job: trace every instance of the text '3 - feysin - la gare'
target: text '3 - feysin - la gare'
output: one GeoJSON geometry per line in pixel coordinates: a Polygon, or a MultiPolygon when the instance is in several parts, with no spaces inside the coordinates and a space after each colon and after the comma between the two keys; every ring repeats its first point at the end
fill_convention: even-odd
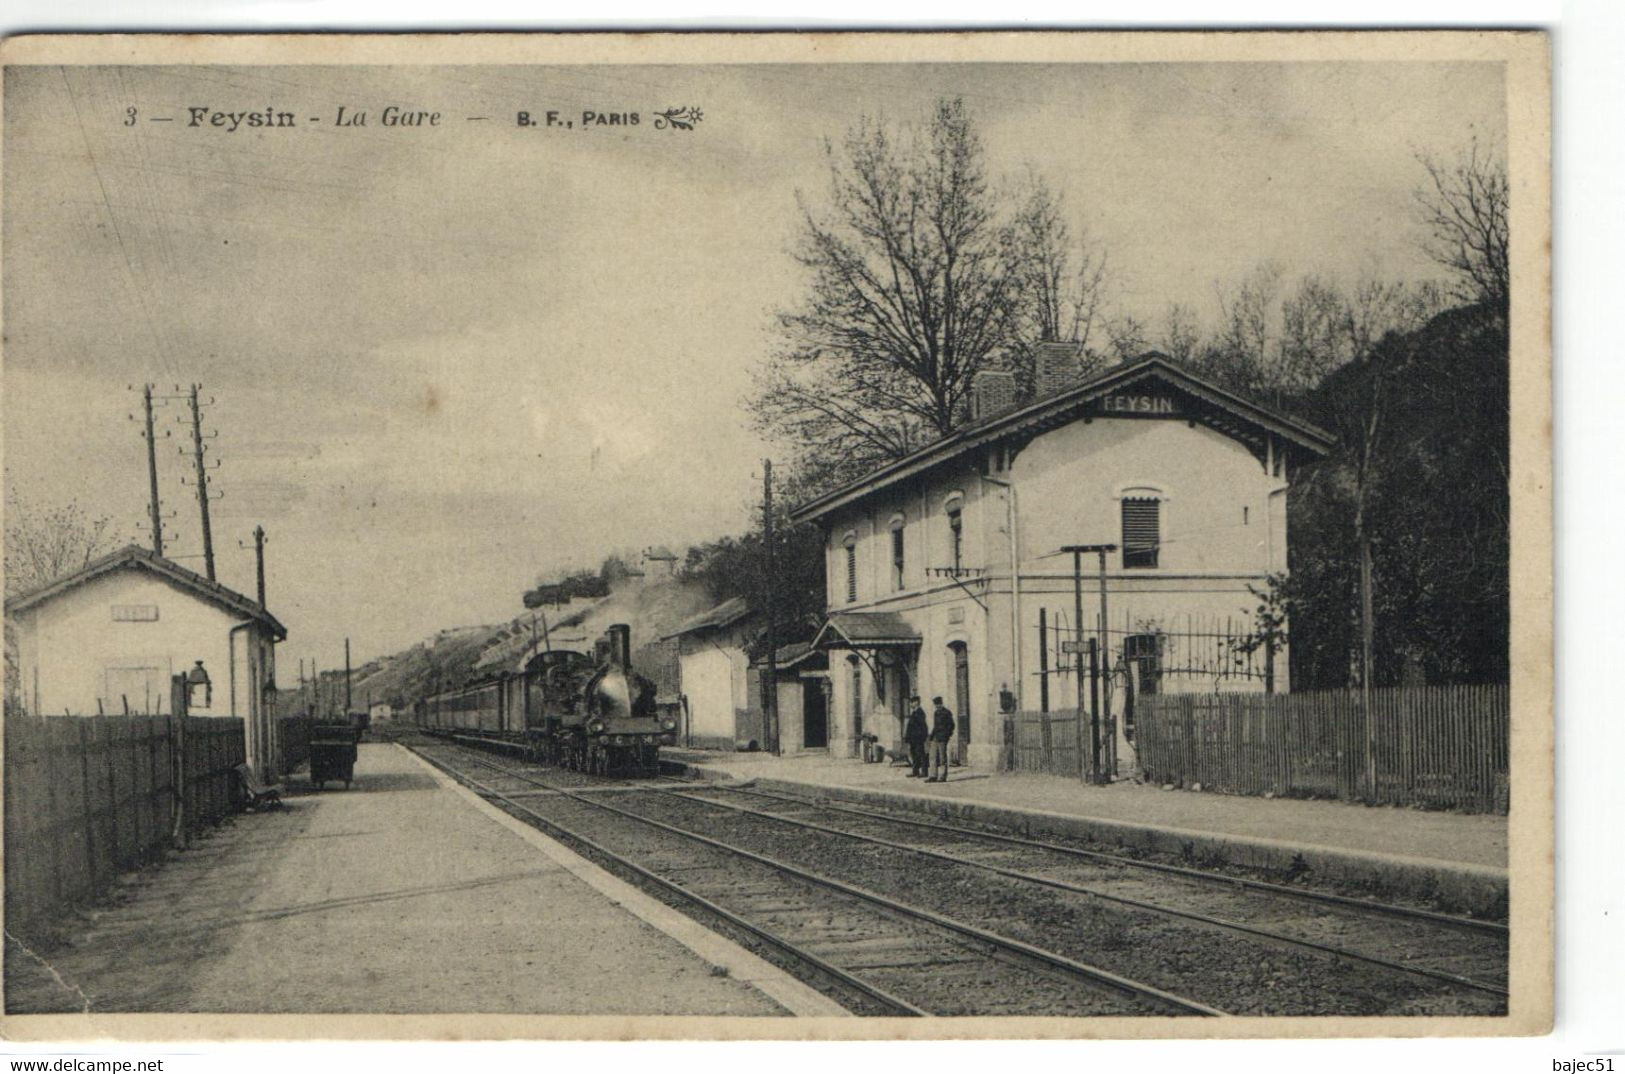
{"type": "MultiPolygon", "coordinates": [[[[268,106],[261,110],[235,111],[217,110],[207,106],[189,106],[187,127],[217,129],[231,134],[241,129],[296,128],[302,124],[297,113],[268,106]]],[[[378,112],[376,125],[384,127],[432,127],[442,125],[441,112],[406,108],[390,105],[378,112]]],[[[339,105],[331,123],[334,127],[364,127],[373,125],[368,110],[339,105]]],[[[321,124],[321,116],[308,116],[303,122],[307,124],[321,124]]]]}

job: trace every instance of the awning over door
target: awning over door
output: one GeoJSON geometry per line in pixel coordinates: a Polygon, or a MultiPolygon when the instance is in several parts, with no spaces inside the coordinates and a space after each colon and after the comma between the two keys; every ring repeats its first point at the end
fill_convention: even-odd
{"type": "Polygon", "coordinates": [[[920,647],[922,636],[898,614],[891,612],[837,612],[831,614],[811,644],[816,649],[895,650],[920,647]]]}

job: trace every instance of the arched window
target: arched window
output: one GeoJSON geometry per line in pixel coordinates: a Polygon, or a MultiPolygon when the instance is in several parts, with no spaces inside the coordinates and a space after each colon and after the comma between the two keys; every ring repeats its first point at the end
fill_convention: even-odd
{"type": "Polygon", "coordinates": [[[944,508],[948,524],[949,538],[950,565],[956,574],[963,568],[963,520],[962,516],[963,498],[956,494],[945,503],[944,508]]]}
{"type": "Polygon", "coordinates": [[[893,586],[895,590],[903,590],[905,581],[905,520],[903,515],[899,514],[893,517],[890,523],[890,536],[893,586]]]}
{"type": "Polygon", "coordinates": [[[846,602],[851,603],[857,601],[856,534],[848,533],[843,541],[845,553],[846,569],[846,602]]]}
{"type": "Polygon", "coordinates": [[[1122,563],[1124,569],[1149,569],[1158,567],[1162,529],[1161,504],[1164,498],[1159,490],[1151,488],[1129,488],[1121,493],[1122,563]]]}

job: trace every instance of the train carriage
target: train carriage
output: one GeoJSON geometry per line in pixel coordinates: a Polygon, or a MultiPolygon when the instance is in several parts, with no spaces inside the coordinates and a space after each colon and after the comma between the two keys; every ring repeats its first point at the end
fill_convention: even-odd
{"type": "Polygon", "coordinates": [[[657,771],[659,746],[675,744],[676,722],[655,707],[655,685],[630,667],[630,627],[617,623],[596,643],[593,653],[549,649],[528,659],[522,672],[507,672],[422,699],[418,707],[420,725],[431,733],[481,738],[504,743],[523,752],[528,757],[590,772],[657,771]]]}

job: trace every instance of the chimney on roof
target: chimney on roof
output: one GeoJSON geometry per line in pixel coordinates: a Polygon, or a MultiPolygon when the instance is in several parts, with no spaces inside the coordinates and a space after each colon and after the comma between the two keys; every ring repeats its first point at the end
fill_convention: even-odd
{"type": "Polygon", "coordinates": [[[971,388],[972,408],[972,420],[979,420],[998,414],[1013,408],[1017,401],[1018,388],[1015,371],[1007,369],[982,369],[974,375],[971,388]]]}
{"type": "Polygon", "coordinates": [[[1041,398],[1053,395],[1071,386],[1081,379],[1083,373],[1082,344],[1076,341],[1046,341],[1036,347],[1034,371],[1035,396],[1041,398]]]}

